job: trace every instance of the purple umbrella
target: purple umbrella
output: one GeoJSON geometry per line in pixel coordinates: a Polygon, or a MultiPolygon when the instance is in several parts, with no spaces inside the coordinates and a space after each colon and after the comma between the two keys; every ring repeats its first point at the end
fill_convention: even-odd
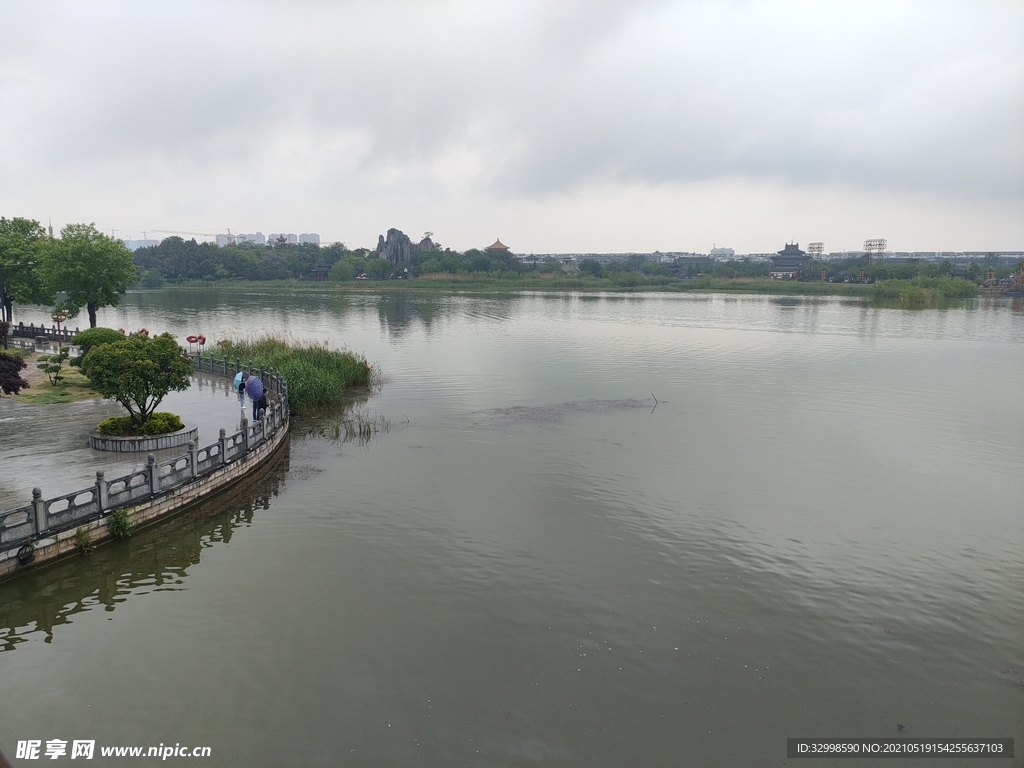
{"type": "Polygon", "coordinates": [[[250,375],[246,381],[245,386],[245,390],[251,400],[256,401],[263,395],[264,389],[263,383],[258,376],[250,375]]]}

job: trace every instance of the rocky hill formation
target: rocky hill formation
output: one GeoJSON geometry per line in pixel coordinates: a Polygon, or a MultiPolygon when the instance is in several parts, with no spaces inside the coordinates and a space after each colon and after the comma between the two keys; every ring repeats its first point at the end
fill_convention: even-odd
{"type": "Polygon", "coordinates": [[[380,235],[377,247],[377,253],[395,266],[406,266],[411,264],[412,255],[435,250],[436,246],[428,234],[419,243],[413,243],[410,238],[397,228],[392,228],[387,231],[387,236],[380,235]]]}

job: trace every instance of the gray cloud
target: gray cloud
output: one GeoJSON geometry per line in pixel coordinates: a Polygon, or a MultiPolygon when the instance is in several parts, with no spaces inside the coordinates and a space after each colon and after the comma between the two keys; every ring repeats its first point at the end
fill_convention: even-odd
{"type": "Polygon", "coordinates": [[[8,105],[0,117],[0,199],[7,215],[32,214],[10,206],[63,195],[124,208],[141,217],[143,201],[161,218],[213,216],[215,221],[235,220],[244,206],[270,211],[272,191],[285,192],[311,210],[358,205],[396,223],[404,212],[487,199],[497,220],[503,207],[634,185],[655,189],[738,179],[745,184],[846,187],[858,194],[909,194],[951,201],[984,199],[1019,209],[1024,190],[1024,7],[1018,3],[812,3],[684,2],[514,3],[423,2],[294,4],[207,2],[149,4],[3,3],[7,33],[0,55],[0,94],[8,105]],[[119,194],[116,179],[132,177],[119,194]]]}

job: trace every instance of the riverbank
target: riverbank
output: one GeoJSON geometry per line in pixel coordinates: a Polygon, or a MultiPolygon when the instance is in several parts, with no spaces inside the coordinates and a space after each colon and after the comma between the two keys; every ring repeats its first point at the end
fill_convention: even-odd
{"type": "Polygon", "coordinates": [[[640,279],[635,285],[622,285],[610,279],[561,275],[534,275],[511,278],[498,277],[481,279],[473,275],[426,275],[417,278],[392,280],[373,280],[342,282],[285,280],[281,281],[227,281],[186,283],[152,290],[156,292],[167,290],[217,289],[234,292],[247,291],[283,293],[330,292],[372,293],[383,290],[454,291],[510,292],[531,291],[560,291],[638,293],[670,293],[687,292],[710,293],[740,293],[770,295],[799,295],[872,296],[873,285],[864,284],[783,281],[754,278],[698,278],[687,280],[660,277],[640,279]]]}
{"type": "MultiPolygon", "coordinates": [[[[289,413],[287,384],[281,376],[261,370],[260,374],[270,398],[270,404],[262,419],[251,423],[242,418],[239,431],[230,434],[221,427],[218,439],[205,445],[196,441],[198,430],[185,452],[160,460],[153,452],[146,455],[144,467],[122,476],[107,477],[105,471],[96,471],[91,484],[54,496],[45,494],[38,485],[31,492],[31,501],[18,507],[0,508],[0,579],[13,575],[26,567],[44,564],[110,538],[126,536],[112,528],[109,517],[120,510],[128,526],[144,525],[184,508],[223,489],[256,469],[288,439],[289,413]]],[[[231,391],[230,380],[237,370],[225,361],[222,373],[226,393],[231,391]]],[[[191,362],[198,374],[202,374],[205,361],[197,355],[191,362]]],[[[64,430],[62,425],[47,443],[52,451],[54,440],[64,430]]],[[[218,373],[212,363],[208,372],[215,377],[218,373]]]]}
{"type": "Polygon", "coordinates": [[[982,288],[970,281],[947,278],[917,278],[909,280],[889,280],[870,284],[852,283],[806,282],[760,278],[724,278],[708,276],[685,280],[676,278],[636,276],[635,284],[623,284],[616,279],[531,273],[526,276],[481,278],[472,274],[426,275],[410,279],[337,282],[327,281],[240,281],[198,282],[166,287],[158,290],[218,290],[226,293],[267,294],[376,294],[382,291],[433,294],[474,292],[499,295],[529,292],[561,292],[635,294],[681,293],[741,295],[844,297],[870,300],[872,307],[909,309],[948,308],[966,299],[999,294],[982,288]]]}
{"type": "MultiPolygon", "coordinates": [[[[95,483],[95,471],[103,469],[108,479],[137,471],[145,467],[146,453],[134,455],[93,450],[89,445],[89,436],[99,422],[111,416],[122,416],[125,412],[120,404],[95,395],[72,402],[60,403],[25,403],[8,396],[0,397],[0,420],[3,424],[5,438],[0,448],[5,470],[0,479],[0,510],[28,503],[33,487],[40,487],[48,499],[95,483]]],[[[190,388],[185,392],[170,392],[161,405],[161,409],[183,414],[186,421],[199,425],[199,445],[209,444],[217,440],[220,428],[231,434],[241,429],[241,416],[251,417],[250,409],[241,410],[230,380],[204,372],[197,372],[190,388]]],[[[170,458],[171,452],[156,454],[162,460],[170,458]]]]}

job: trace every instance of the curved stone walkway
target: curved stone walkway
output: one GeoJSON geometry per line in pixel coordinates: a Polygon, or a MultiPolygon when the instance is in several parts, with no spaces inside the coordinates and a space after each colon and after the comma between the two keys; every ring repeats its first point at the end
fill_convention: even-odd
{"type": "MultiPolygon", "coordinates": [[[[98,398],[63,404],[37,405],[18,403],[0,396],[0,510],[21,506],[31,501],[33,487],[40,487],[44,498],[51,498],[91,486],[95,483],[97,470],[103,469],[108,480],[145,467],[147,454],[131,455],[103,452],[89,448],[88,434],[100,420],[112,415],[125,415],[124,409],[116,403],[98,398]]],[[[230,434],[240,428],[242,412],[229,380],[206,373],[193,373],[193,385],[187,391],[168,393],[158,410],[176,412],[186,424],[195,424],[199,431],[199,447],[216,442],[221,427],[230,434]]],[[[184,448],[158,452],[157,459],[162,460],[185,452],[184,448]]],[[[244,416],[251,419],[251,404],[247,398],[244,416]]]]}

